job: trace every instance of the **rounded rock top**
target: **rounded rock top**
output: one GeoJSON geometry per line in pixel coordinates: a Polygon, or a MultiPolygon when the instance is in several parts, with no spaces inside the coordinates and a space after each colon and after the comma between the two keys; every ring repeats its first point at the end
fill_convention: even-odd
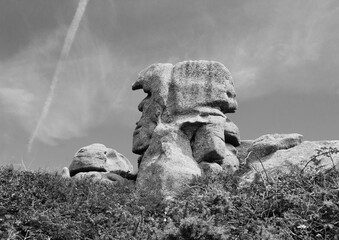
{"type": "Polygon", "coordinates": [[[104,145],[99,143],[95,143],[81,148],[74,154],[73,160],[69,167],[70,176],[73,176],[81,172],[88,172],[92,171],[103,172],[122,171],[127,172],[133,172],[133,167],[129,160],[124,156],[112,148],[108,148],[104,145]]]}

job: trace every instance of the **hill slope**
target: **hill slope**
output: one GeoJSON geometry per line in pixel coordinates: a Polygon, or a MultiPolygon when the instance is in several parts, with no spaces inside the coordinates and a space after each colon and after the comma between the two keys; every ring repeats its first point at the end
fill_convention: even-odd
{"type": "Polygon", "coordinates": [[[265,185],[259,182],[249,188],[237,189],[237,177],[225,177],[221,175],[211,178],[199,178],[172,202],[167,204],[160,203],[158,197],[150,197],[146,199],[138,199],[134,193],[133,185],[123,186],[119,185],[115,186],[95,183],[86,180],[76,181],[62,178],[55,173],[18,171],[12,169],[8,167],[0,167],[0,239],[339,239],[339,172],[335,170],[331,171],[326,174],[310,175],[301,174],[297,172],[280,177],[279,182],[269,185],[265,185]]]}

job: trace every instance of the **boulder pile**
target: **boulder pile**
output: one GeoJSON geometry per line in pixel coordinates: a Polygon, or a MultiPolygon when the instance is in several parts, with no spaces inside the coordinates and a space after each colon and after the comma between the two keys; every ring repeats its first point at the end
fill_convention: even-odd
{"type": "Polygon", "coordinates": [[[102,144],[94,144],[84,147],[77,151],[69,168],[65,167],[62,172],[62,176],[76,179],[88,177],[96,181],[112,183],[130,180],[135,181],[137,193],[141,196],[154,194],[165,199],[173,197],[195,178],[204,175],[209,176],[216,173],[231,174],[235,172],[240,176],[240,186],[251,184],[261,181],[272,182],[281,173],[288,173],[293,170],[303,172],[308,171],[315,172],[320,171],[325,172],[339,167],[339,141],[319,141],[315,142],[303,141],[303,136],[297,133],[289,134],[270,134],[264,135],[254,140],[241,140],[238,127],[231,121],[228,115],[235,112],[238,106],[232,77],[228,69],[220,62],[199,60],[201,61],[186,61],[175,64],[161,63],[154,64],[140,72],[139,76],[132,86],[132,90],[143,90],[147,96],[138,104],[138,109],[142,113],[134,131],[132,151],[140,156],[138,160],[138,173],[133,175],[133,167],[129,160],[115,150],[107,147],[102,144]]]}

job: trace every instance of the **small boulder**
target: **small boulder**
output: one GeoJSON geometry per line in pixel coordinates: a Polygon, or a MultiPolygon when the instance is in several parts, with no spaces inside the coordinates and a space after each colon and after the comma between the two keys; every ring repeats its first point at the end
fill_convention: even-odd
{"type": "Polygon", "coordinates": [[[77,151],[73,158],[73,160],[68,169],[67,167],[62,168],[61,176],[64,178],[72,178],[76,179],[89,178],[94,181],[106,182],[107,183],[121,182],[127,180],[131,180],[135,181],[136,175],[132,173],[133,171],[133,166],[126,157],[119,153],[115,149],[107,148],[105,145],[96,143],[82,148],[77,151]]]}
{"type": "Polygon", "coordinates": [[[231,174],[235,172],[235,171],[239,169],[239,160],[236,155],[237,154],[237,150],[236,149],[233,145],[225,143],[225,149],[223,159],[223,161],[221,165],[223,169],[226,173],[231,174]]]}
{"type": "Polygon", "coordinates": [[[133,167],[129,160],[121,154],[115,150],[107,147],[105,145],[96,143],[97,144],[92,144],[88,146],[83,147],[77,151],[73,158],[73,160],[69,168],[70,176],[72,177],[78,173],[83,172],[88,172],[92,171],[99,172],[106,172],[119,171],[119,170],[127,172],[133,172],[133,167]]]}
{"type": "Polygon", "coordinates": [[[61,172],[61,177],[64,178],[70,178],[71,177],[70,174],[69,169],[66,167],[64,167],[61,172]]]}
{"type": "Polygon", "coordinates": [[[216,163],[205,162],[201,162],[199,165],[202,170],[204,175],[209,176],[216,174],[217,174],[223,171],[223,170],[222,166],[216,163]]]}

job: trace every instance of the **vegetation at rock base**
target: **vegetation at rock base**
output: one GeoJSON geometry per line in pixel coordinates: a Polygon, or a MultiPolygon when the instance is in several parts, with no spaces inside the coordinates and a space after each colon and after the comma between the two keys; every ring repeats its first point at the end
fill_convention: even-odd
{"type": "Polygon", "coordinates": [[[111,185],[95,183],[88,180],[75,181],[61,178],[57,173],[18,171],[8,167],[0,167],[0,239],[180,239],[318,239],[339,239],[339,172],[334,169],[325,173],[309,174],[296,171],[280,177],[276,183],[269,185],[259,183],[241,189],[237,188],[237,176],[227,177],[221,174],[214,177],[197,179],[183,192],[171,202],[166,204],[159,202],[159,198],[153,197],[138,199],[135,194],[133,185],[111,185]]]}

